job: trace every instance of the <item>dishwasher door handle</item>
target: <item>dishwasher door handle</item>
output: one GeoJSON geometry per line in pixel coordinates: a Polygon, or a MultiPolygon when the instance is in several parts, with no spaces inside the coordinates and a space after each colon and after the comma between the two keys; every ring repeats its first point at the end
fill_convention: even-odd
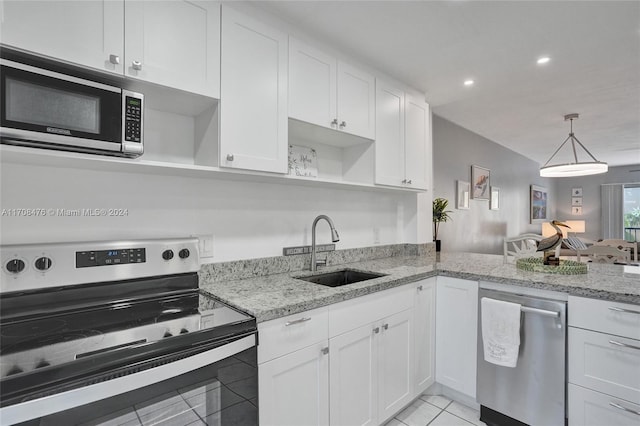
{"type": "Polygon", "coordinates": [[[560,317],[561,313],[557,311],[544,310],[542,309],[534,308],[523,306],[521,308],[521,312],[537,314],[556,318],[560,317]]]}

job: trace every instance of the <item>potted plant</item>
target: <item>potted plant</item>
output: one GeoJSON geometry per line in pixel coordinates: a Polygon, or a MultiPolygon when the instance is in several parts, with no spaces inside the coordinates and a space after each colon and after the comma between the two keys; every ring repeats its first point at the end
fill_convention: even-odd
{"type": "Polygon", "coordinates": [[[437,198],[433,200],[433,221],[434,229],[433,238],[436,244],[436,252],[440,252],[441,248],[441,240],[438,239],[438,232],[440,223],[446,222],[452,218],[449,215],[450,211],[447,211],[446,209],[448,205],[448,200],[443,198],[437,198]]]}

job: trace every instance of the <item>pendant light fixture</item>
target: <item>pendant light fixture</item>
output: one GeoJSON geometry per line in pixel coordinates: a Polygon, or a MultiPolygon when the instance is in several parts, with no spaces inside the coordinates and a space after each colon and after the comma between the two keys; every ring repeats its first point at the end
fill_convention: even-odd
{"type": "Polygon", "coordinates": [[[565,121],[570,120],[570,134],[544,165],[540,169],[540,176],[545,177],[564,177],[581,176],[605,173],[608,171],[608,164],[597,160],[574,135],[572,127],[572,121],[580,116],[576,113],[564,115],[565,121]],[[551,165],[548,165],[556,155],[568,141],[571,141],[574,161],[576,162],[551,165]],[[579,162],[576,149],[576,142],[589,156],[594,161],[579,162]]]}

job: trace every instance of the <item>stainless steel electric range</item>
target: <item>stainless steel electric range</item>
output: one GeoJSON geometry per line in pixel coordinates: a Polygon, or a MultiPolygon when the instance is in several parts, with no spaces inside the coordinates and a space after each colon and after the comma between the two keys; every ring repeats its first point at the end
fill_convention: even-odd
{"type": "Polygon", "coordinates": [[[198,243],[196,239],[173,239],[89,243],[1,246],[0,251],[2,266],[0,286],[0,424],[51,425],[103,424],[114,425],[257,425],[257,329],[255,319],[216,300],[198,289],[198,243]]]}

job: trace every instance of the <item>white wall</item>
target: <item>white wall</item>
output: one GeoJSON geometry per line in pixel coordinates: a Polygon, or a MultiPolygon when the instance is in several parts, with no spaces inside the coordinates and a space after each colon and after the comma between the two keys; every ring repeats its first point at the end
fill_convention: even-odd
{"type": "MultiPolygon", "coordinates": [[[[327,214],[333,219],[341,237],[337,249],[376,245],[375,230],[379,230],[379,244],[427,242],[425,234],[418,242],[418,195],[414,193],[378,192],[268,183],[121,173],[2,163],[1,171],[1,209],[36,208],[53,209],[112,208],[126,208],[130,212],[124,217],[14,217],[5,215],[0,218],[1,244],[7,244],[174,237],[207,234],[214,235],[214,258],[206,261],[212,262],[282,255],[282,247],[311,243],[310,227],[316,215],[327,214]]],[[[318,243],[330,242],[329,226],[321,222],[318,226],[318,243]]]]}
{"type": "Polygon", "coordinates": [[[541,233],[541,224],[530,224],[530,184],[546,187],[549,191],[550,220],[554,218],[555,208],[552,180],[539,177],[539,167],[538,163],[440,117],[433,115],[434,175],[434,198],[441,197],[448,199],[453,221],[440,224],[439,237],[442,241],[442,251],[472,252],[501,254],[503,250],[503,241],[506,236],[515,236],[526,232],[541,233]],[[470,199],[470,210],[457,210],[455,205],[456,181],[462,180],[470,183],[471,165],[477,165],[491,170],[490,185],[500,188],[500,210],[489,210],[489,202],[470,199]]]}

